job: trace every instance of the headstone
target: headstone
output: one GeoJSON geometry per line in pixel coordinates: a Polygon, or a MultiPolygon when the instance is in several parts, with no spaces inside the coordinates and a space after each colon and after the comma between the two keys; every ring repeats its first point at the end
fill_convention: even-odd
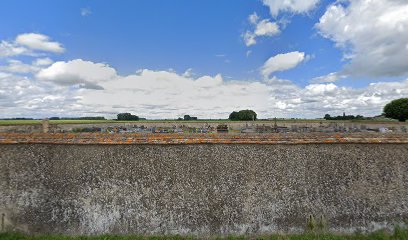
{"type": "Polygon", "coordinates": [[[49,131],[49,122],[48,118],[46,118],[42,120],[42,123],[43,133],[48,133],[49,131]]]}

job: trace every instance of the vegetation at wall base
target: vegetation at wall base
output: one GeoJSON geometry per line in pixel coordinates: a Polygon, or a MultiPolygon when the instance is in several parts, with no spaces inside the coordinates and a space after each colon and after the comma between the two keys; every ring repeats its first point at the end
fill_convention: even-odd
{"type": "MultiPolygon", "coordinates": [[[[384,230],[380,230],[373,233],[367,234],[358,233],[349,235],[341,235],[322,233],[309,233],[294,235],[282,235],[246,236],[211,237],[210,239],[226,239],[230,240],[241,239],[278,240],[355,240],[408,240],[408,229],[404,229],[396,227],[393,233],[390,233],[384,230]]],[[[163,239],[170,240],[199,239],[199,238],[192,236],[169,235],[167,236],[148,236],[126,235],[109,235],[87,236],[78,236],[56,235],[28,235],[12,232],[7,232],[5,233],[0,233],[0,240],[159,240],[163,239]]]]}

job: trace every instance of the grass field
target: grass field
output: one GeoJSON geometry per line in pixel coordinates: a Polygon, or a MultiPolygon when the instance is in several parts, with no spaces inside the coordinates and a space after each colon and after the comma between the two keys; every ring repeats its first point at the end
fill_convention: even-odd
{"type": "MultiPolygon", "coordinates": [[[[50,120],[50,123],[53,124],[60,124],[85,123],[102,123],[117,122],[113,120],[50,120]]],[[[0,125],[26,125],[37,124],[41,124],[42,121],[40,120],[0,120],[0,125]]]]}
{"type": "MultiPolygon", "coordinates": [[[[105,120],[50,120],[50,124],[85,124],[112,123],[116,123],[121,122],[125,123],[130,122],[128,123],[161,122],[172,122],[183,123],[206,122],[216,122],[223,123],[230,122],[234,122],[236,121],[224,120],[206,120],[186,121],[180,120],[182,121],[176,120],[147,120],[133,121],[131,122],[127,121],[105,120]]],[[[331,122],[335,122],[339,123],[344,122],[354,122],[375,123],[379,123],[383,122],[387,123],[392,122],[398,122],[394,120],[383,119],[375,120],[330,120],[328,121],[320,119],[278,119],[277,122],[280,123],[310,123],[331,122]]],[[[42,120],[0,120],[0,125],[24,125],[41,124],[42,120]]],[[[269,122],[274,122],[274,120],[257,120],[256,123],[269,122]]]]}
{"type": "MultiPolygon", "coordinates": [[[[403,230],[399,228],[395,228],[394,233],[388,233],[385,231],[380,231],[370,234],[337,235],[329,234],[312,234],[290,235],[275,235],[252,237],[254,236],[233,236],[220,238],[214,237],[209,239],[228,239],[232,240],[239,239],[249,239],[292,240],[311,240],[315,239],[322,240],[408,240],[408,229],[403,230]]],[[[194,237],[172,236],[153,236],[149,237],[125,235],[123,236],[106,235],[94,236],[79,236],[47,235],[38,235],[32,236],[15,233],[0,233],[0,240],[156,240],[165,239],[174,240],[195,239],[199,239],[194,237]]]]}

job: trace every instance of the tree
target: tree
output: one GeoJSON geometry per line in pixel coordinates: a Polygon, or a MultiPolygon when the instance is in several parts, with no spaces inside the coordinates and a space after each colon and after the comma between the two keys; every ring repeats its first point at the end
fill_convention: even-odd
{"type": "Polygon", "coordinates": [[[238,112],[233,111],[229,116],[229,119],[235,121],[247,121],[256,120],[257,118],[257,114],[252,110],[241,110],[238,112]]]}
{"type": "Polygon", "coordinates": [[[325,114],[324,119],[327,120],[362,120],[367,119],[364,116],[360,115],[355,116],[353,115],[345,115],[345,113],[342,114],[344,115],[338,116],[333,116],[333,117],[329,114],[325,114]]]}
{"type": "Polygon", "coordinates": [[[229,119],[232,120],[239,120],[239,113],[234,111],[229,115],[229,119]]]}
{"type": "Polygon", "coordinates": [[[194,120],[198,120],[198,118],[196,117],[192,117],[189,115],[184,115],[184,120],[187,121],[194,120]]]}
{"type": "Polygon", "coordinates": [[[135,121],[139,120],[139,117],[135,115],[133,115],[130,113],[119,113],[117,116],[117,120],[120,121],[135,121]]]}
{"type": "Polygon", "coordinates": [[[402,98],[391,101],[390,103],[386,104],[383,111],[384,111],[385,116],[389,118],[396,119],[401,122],[405,122],[408,118],[408,98],[402,98]]]}

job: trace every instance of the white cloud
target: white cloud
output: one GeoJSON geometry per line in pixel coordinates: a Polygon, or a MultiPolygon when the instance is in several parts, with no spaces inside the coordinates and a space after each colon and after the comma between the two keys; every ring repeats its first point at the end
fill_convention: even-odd
{"type": "Polygon", "coordinates": [[[276,35],[280,33],[279,27],[275,22],[271,22],[267,19],[265,19],[257,23],[254,33],[257,36],[271,36],[276,35]]]}
{"type": "Polygon", "coordinates": [[[188,77],[173,72],[163,71],[155,71],[144,69],[137,75],[119,76],[114,80],[102,83],[104,90],[100,91],[89,91],[85,94],[81,103],[85,105],[98,105],[98,108],[107,111],[112,111],[111,105],[115,106],[116,111],[131,111],[136,109],[146,116],[155,118],[166,117],[177,117],[186,114],[191,114],[201,117],[210,117],[214,118],[227,115],[234,110],[244,108],[253,108],[261,111],[265,111],[267,107],[267,101],[270,89],[264,84],[257,82],[254,83],[241,81],[233,81],[225,82],[221,75],[211,76],[204,76],[196,78],[188,77]]]}
{"type": "Polygon", "coordinates": [[[279,54],[268,59],[264,64],[261,69],[261,73],[265,78],[272,74],[272,73],[280,71],[285,71],[291,69],[295,67],[302,62],[307,59],[307,55],[305,58],[305,53],[296,51],[295,52],[291,52],[283,54],[279,54]]]}
{"type": "Polygon", "coordinates": [[[246,56],[249,57],[252,53],[251,49],[250,51],[249,49],[246,53],[246,56]]]}
{"type": "Polygon", "coordinates": [[[78,99],[77,93],[75,93],[66,88],[59,87],[49,84],[33,80],[28,77],[26,77],[10,74],[6,74],[8,75],[0,80],[0,117],[42,117],[59,116],[63,114],[67,116],[73,116],[69,114],[72,113],[75,115],[81,113],[81,108],[85,110],[90,110],[85,106],[79,107],[76,103],[78,99]]]}
{"type": "Polygon", "coordinates": [[[39,80],[51,81],[57,84],[62,85],[77,85],[82,88],[101,89],[100,83],[111,79],[116,77],[116,71],[112,68],[105,64],[99,63],[94,63],[89,61],[85,61],[81,59],[77,59],[72,61],[64,62],[61,61],[53,63],[50,67],[41,70],[36,76],[39,80]]]}
{"type": "Polygon", "coordinates": [[[49,37],[45,35],[41,34],[33,33],[25,33],[17,36],[14,41],[8,41],[2,40],[0,43],[0,57],[11,57],[21,55],[35,56],[39,55],[38,51],[43,52],[59,53],[63,53],[65,50],[60,43],[51,41],[49,37]]]}
{"type": "Polygon", "coordinates": [[[356,76],[362,75],[375,77],[392,76],[400,76],[408,73],[408,61],[405,60],[408,55],[408,2],[404,0],[348,0],[346,1],[339,1],[328,7],[325,13],[316,25],[323,37],[330,39],[336,43],[336,46],[344,50],[345,59],[351,61],[344,68],[344,73],[356,76]]]}
{"type": "Polygon", "coordinates": [[[246,46],[248,46],[248,47],[256,44],[256,35],[253,33],[249,31],[247,31],[243,36],[244,41],[246,46]]]}
{"type": "Polygon", "coordinates": [[[249,23],[254,26],[254,30],[252,31],[246,31],[243,37],[246,46],[256,45],[256,38],[258,37],[267,36],[269,37],[277,35],[280,33],[279,25],[275,22],[270,22],[270,20],[268,19],[264,19],[260,21],[259,22],[259,18],[256,13],[252,13],[248,18],[249,23]]]}
{"type": "Polygon", "coordinates": [[[84,17],[84,16],[88,16],[92,14],[92,11],[88,8],[81,8],[80,13],[80,15],[84,17]]]}
{"type": "MultiPolygon", "coordinates": [[[[269,37],[277,35],[281,32],[279,25],[285,28],[289,21],[286,17],[282,18],[277,21],[279,22],[272,22],[268,19],[260,20],[259,16],[254,12],[253,14],[249,15],[248,20],[249,23],[254,26],[255,29],[252,31],[246,31],[242,36],[247,47],[257,44],[257,37],[263,36],[267,36],[269,37]]],[[[263,0],[263,4],[269,7],[271,15],[276,18],[280,12],[289,12],[299,14],[306,13],[315,8],[319,1],[320,0],[263,0]]]]}
{"type": "Polygon", "coordinates": [[[51,65],[54,61],[52,59],[48,58],[40,58],[36,59],[35,61],[33,61],[32,65],[37,66],[46,66],[51,65]]]}
{"type": "Polygon", "coordinates": [[[346,77],[346,75],[343,75],[337,72],[333,72],[326,75],[317,77],[312,79],[311,82],[312,83],[332,83],[337,81],[346,77]]]}
{"type": "Polygon", "coordinates": [[[8,73],[0,72],[0,79],[2,79],[7,78],[12,76],[12,75],[8,73]]]}
{"type": "Polygon", "coordinates": [[[263,4],[269,7],[271,15],[275,17],[281,12],[292,12],[297,14],[306,13],[316,7],[319,2],[319,0],[263,0],[263,4]]]}
{"type": "Polygon", "coordinates": [[[325,84],[310,84],[305,87],[301,87],[288,80],[279,79],[274,77],[259,81],[241,81],[237,80],[225,81],[222,75],[193,77],[190,73],[179,74],[173,71],[155,71],[144,69],[135,74],[123,76],[118,75],[115,69],[105,64],[76,59],[66,62],[57,62],[39,72],[38,79],[16,75],[11,72],[0,72],[0,117],[16,117],[20,116],[31,117],[103,115],[107,117],[114,117],[117,113],[125,111],[134,113],[144,117],[153,118],[174,118],[187,114],[211,118],[226,118],[231,111],[249,108],[255,110],[261,118],[276,117],[306,117],[311,118],[322,117],[327,113],[332,115],[341,114],[344,110],[348,114],[359,114],[369,116],[380,114],[384,105],[393,99],[408,96],[408,80],[397,82],[374,83],[362,88],[340,87],[333,83],[325,84]],[[100,87],[98,91],[91,87],[85,88],[73,88],[73,86],[92,84],[100,87]]]}
{"type": "Polygon", "coordinates": [[[27,52],[27,49],[25,48],[3,40],[3,41],[0,42],[0,57],[7,57],[19,55],[23,54],[27,52]]]}
{"type": "Polygon", "coordinates": [[[26,34],[21,34],[17,36],[15,42],[20,45],[28,48],[34,50],[44,51],[46,52],[61,53],[65,51],[65,50],[60,43],[56,42],[52,42],[48,36],[42,34],[32,33],[24,33],[26,34]]]}
{"type": "Polygon", "coordinates": [[[329,93],[334,92],[338,87],[332,83],[328,83],[330,84],[312,84],[305,87],[306,91],[309,95],[321,95],[329,93]]]}
{"type": "Polygon", "coordinates": [[[8,65],[0,65],[0,71],[15,73],[33,73],[39,70],[40,69],[36,66],[28,64],[23,63],[22,61],[16,60],[10,59],[12,60],[8,60],[8,65]]]}
{"type": "Polygon", "coordinates": [[[255,25],[255,23],[256,25],[259,19],[259,17],[255,11],[253,14],[249,15],[248,20],[250,23],[255,25]]]}
{"type": "MultiPolygon", "coordinates": [[[[190,68],[186,70],[182,75],[184,77],[189,78],[195,75],[192,68],[190,68]]],[[[143,71],[142,69],[141,71],[143,71]]]]}

